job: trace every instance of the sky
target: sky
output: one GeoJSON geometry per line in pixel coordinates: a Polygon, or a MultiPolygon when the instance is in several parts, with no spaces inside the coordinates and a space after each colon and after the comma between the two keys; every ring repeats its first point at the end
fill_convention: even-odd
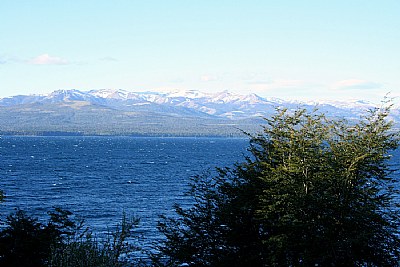
{"type": "Polygon", "coordinates": [[[387,93],[391,97],[400,98],[400,0],[337,0],[333,1],[313,0],[229,0],[79,0],[0,0],[0,97],[24,94],[43,94],[62,89],[76,89],[84,91],[95,89],[122,89],[133,92],[181,90],[199,90],[205,92],[229,91],[242,94],[255,93],[264,97],[275,97],[290,100],[340,100],[361,99],[379,103],[387,93]]]}

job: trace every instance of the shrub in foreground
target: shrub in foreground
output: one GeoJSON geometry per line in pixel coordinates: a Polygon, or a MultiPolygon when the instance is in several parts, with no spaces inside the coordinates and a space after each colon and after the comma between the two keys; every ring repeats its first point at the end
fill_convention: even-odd
{"type": "MultiPolygon", "coordinates": [[[[121,222],[113,232],[109,232],[106,238],[101,240],[98,239],[90,233],[71,237],[60,245],[53,247],[48,266],[61,267],[73,267],[78,266],[87,267],[113,267],[124,266],[128,265],[129,253],[140,249],[133,245],[131,238],[134,237],[132,230],[138,225],[138,219],[132,218],[128,219],[125,214],[124,214],[121,222]],[[121,256],[126,256],[124,261],[121,256]]],[[[133,262],[128,266],[132,266],[133,262]]]]}
{"type": "Polygon", "coordinates": [[[19,210],[13,214],[9,215],[6,220],[6,225],[0,233],[0,266],[5,267],[38,267],[42,266],[59,267],[100,267],[123,266],[124,262],[120,257],[125,253],[129,253],[138,249],[130,244],[134,236],[132,231],[139,221],[136,219],[129,219],[124,215],[121,222],[114,231],[110,232],[107,238],[100,240],[96,239],[88,230],[83,227],[83,221],[76,221],[71,219],[71,212],[57,208],[55,210],[49,213],[50,217],[47,223],[41,223],[36,219],[29,216],[23,211],[19,210]]]}

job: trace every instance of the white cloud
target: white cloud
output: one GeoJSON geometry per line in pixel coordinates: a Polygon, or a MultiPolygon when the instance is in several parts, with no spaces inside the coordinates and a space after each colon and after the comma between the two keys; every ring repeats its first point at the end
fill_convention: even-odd
{"type": "Polygon", "coordinates": [[[7,55],[0,55],[0,65],[3,64],[7,64],[16,62],[20,62],[20,58],[19,60],[18,58],[7,55]]]}
{"type": "Polygon", "coordinates": [[[264,85],[266,86],[273,83],[272,81],[268,80],[254,80],[246,82],[246,84],[253,85],[264,85]]]}
{"type": "Polygon", "coordinates": [[[302,88],[308,85],[308,83],[304,81],[300,80],[288,80],[280,79],[282,80],[277,79],[279,80],[255,80],[247,82],[247,84],[251,85],[251,86],[263,88],[265,90],[278,90],[288,88],[302,88]]]}
{"type": "Polygon", "coordinates": [[[349,79],[345,80],[339,81],[333,84],[333,88],[336,89],[377,89],[381,88],[381,84],[375,82],[357,79],[349,79]]]}
{"type": "Polygon", "coordinates": [[[42,54],[28,61],[28,63],[35,65],[65,65],[70,63],[70,62],[66,60],[59,57],[50,56],[49,54],[42,54]]]}
{"type": "Polygon", "coordinates": [[[119,60],[113,57],[107,56],[108,57],[103,57],[99,59],[102,61],[104,61],[115,62],[119,60]]]}
{"type": "Polygon", "coordinates": [[[220,80],[219,77],[218,77],[215,75],[202,75],[200,78],[201,81],[206,82],[211,82],[220,80]]]}
{"type": "Polygon", "coordinates": [[[169,81],[169,83],[182,84],[185,80],[181,78],[175,78],[177,79],[173,79],[169,81]]]}
{"type": "Polygon", "coordinates": [[[325,90],[321,89],[325,86],[324,85],[313,81],[297,79],[268,79],[262,80],[254,80],[246,82],[249,91],[250,91],[264,97],[274,97],[283,99],[288,100],[311,100],[317,98],[315,97],[321,98],[325,97],[325,90]]]}
{"type": "Polygon", "coordinates": [[[289,88],[296,87],[301,87],[305,85],[306,83],[305,81],[299,80],[276,80],[272,83],[274,87],[279,88],[286,88],[291,87],[289,88]]]}

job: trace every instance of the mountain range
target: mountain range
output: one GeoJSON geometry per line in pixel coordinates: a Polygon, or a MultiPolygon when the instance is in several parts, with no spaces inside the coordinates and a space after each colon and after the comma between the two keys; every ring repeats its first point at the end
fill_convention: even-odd
{"type": "MultiPolygon", "coordinates": [[[[344,102],[333,101],[315,102],[286,101],[278,98],[264,98],[255,94],[241,95],[226,91],[214,93],[206,93],[194,90],[163,92],[130,92],[125,90],[105,89],[85,91],[74,90],[58,90],[46,95],[22,95],[0,98],[0,134],[21,134],[44,135],[76,134],[91,135],[137,135],[194,136],[236,136],[241,135],[242,131],[253,132],[260,130],[260,125],[264,122],[262,118],[272,115],[277,107],[284,107],[290,109],[296,109],[300,107],[311,109],[317,108],[329,116],[354,120],[367,110],[373,108],[373,104],[361,100],[344,102]]],[[[391,117],[395,122],[397,127],[400,122],[400,107],[392,109],[391,117]]]]}

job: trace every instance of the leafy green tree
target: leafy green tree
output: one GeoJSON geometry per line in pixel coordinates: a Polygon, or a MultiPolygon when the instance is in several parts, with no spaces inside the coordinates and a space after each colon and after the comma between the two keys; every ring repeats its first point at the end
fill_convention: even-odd
{"type": "Polygon", "coordinates": [[[157,246],[159,253],[154,261],[154,265],[165,266],[355,266],[398,266],[400,254],[399,224],[400,214],[395,198],[397,193],[395,187],[398,180],[388,162],[390,152],[398,147],[399,136],[387,119],[391,107],[383,107],[371,110],[356,123],[350,123],[344,120],[329,119],[323,114],[314,111],[281,109],[265,123],[262,134],[251,136],[249,149],[251,154],[243,164],[238,164],[233,168],[220,169],[217,176],[199,176],[194,179],[190,193],[194,198],[195,204],[190,208],[176,207],[177,216],[172,218],[162,217],[158,228],[166,238],[157,246]]]}

